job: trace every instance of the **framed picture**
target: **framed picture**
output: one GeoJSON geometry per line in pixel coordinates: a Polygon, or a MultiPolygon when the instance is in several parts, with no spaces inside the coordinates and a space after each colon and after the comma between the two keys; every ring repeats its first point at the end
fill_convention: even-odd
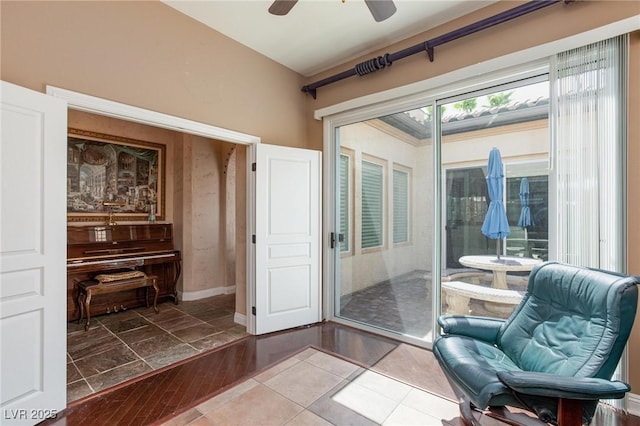
{"type": "Polygon", "coordinates": [[[67,184],[67,212],[68,222],[85,222],[148,221],[163,220],[165,215],[164,190],[166,151],[165,145],[74,129],[69,129],[68,135],[67,184]]]}

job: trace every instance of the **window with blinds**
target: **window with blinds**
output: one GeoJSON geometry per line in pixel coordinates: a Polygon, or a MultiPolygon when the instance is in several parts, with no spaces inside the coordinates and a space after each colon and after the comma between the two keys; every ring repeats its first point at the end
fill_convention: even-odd
{"type": "Polygon", "coordinates": [[[351,198],[350,194],[351,190],[350,186],[351,176],[350,178],[351,165],[350,167],[351,160],[350,156],[341,153],[339,163],[339,171],[340,175],[339,184],[339,232],[342,236],[342,240],[340,243],[340,252],[350,252],[350,202],[351,198]]]}
{"type": "Polygon", "coordinates": [[[362,227],[361,232],[361,248],[368,248],[383,246],[384,213],[383,215],[383,193],[384,169],[382,165],[367,161],[362,161],[362,202],[361,223],[362,227]]]}
{"type": "Polygon", "coordinates": [[[403,170],[393,169],[393,243],[403,243],[409,241],[409,173],[403,170]]]}

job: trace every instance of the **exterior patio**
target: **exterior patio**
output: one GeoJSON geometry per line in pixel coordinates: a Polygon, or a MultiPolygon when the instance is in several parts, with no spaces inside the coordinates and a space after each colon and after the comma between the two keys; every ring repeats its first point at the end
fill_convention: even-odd
{"type": "MultiPolygon", "coordinates": [[[[431,274],[427,271],[415,271],[411,273],[378,283],[348,295],[342,296],[340,303],[340,317],[392,332],[427,340],[431,340],[433,326],[432,319],[433,302],[431,287],[431,274]]],[[[443,286],[451,276],[458,281],[486,289],[491,288],[492,274],[483,271],[466,269],[452,269],[445,271],[443,286]],[[460,277],[455,275],[465,275],[460,277]]],[[[500,313],[487,310],[484,301],[477,299],[471,299],[468,305],[469,309],[467,313],[473,315],[507,318],[515,306],[512,305],[510,310],[500,313]]],[[[522,292],[526,287],[528,274],[508,275],[508,284],[510,289],[522,292]]],[[[450,308],[443,297],[441,312],[446,313],[450,308]]]]}

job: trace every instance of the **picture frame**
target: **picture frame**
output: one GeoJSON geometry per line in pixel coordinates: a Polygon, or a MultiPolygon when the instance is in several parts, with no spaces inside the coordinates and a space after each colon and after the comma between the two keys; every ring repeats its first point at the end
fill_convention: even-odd
{"type": "Polygon", "coordinates": [[[153,222],[165,219],[165,184],[166,146],[161,144],[70,128],[68,134],[67,177],[67,222],[105,222],[113,226],[119,221],[146,221],[153,222]]]}

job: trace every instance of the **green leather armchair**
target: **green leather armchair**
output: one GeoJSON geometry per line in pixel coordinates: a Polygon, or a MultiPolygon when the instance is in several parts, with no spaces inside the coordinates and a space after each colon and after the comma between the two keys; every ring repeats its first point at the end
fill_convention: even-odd
{"type": "Polygon", "coordinates": [[[563,426],[587,424],[592,420],[599,399],[621,399],[631,389],[626,383],[610,380],[618,363],[631,331],[637,308],[637,278],[599,270],[549,262],[534,269],[530,275],[526,294],[511,316],[505,320],[484,317],[445,315],[438,318],[443,334],[434,340],[433,351],[444,372],[460,399],[461,414],[466,424],[476,424],[471,412],[472,405],[482,410],[492,406],[509,406],[522,408],[532,412],[542,421],[563,426]]]}

